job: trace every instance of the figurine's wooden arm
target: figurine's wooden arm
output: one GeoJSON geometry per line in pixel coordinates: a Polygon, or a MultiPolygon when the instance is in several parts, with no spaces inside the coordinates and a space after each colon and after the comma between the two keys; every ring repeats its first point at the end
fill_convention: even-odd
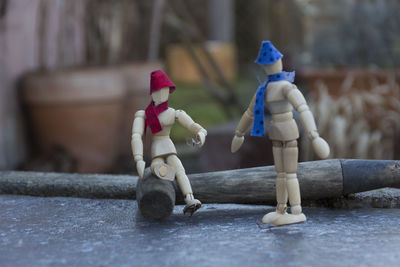
{"type": "Polygon", "coordinates": [[[194,122],[191,117],[181,110],[176,110],[175,117],[178,122],[184,127],[189,130],[192,134],[195,134],[197,138],[200,142],[199,147],[203,145],[205,141],[205,137],[207,136],[207,132],[202,126],[197,123],[194,122]]]}
{"type": "Polygon", "coordinates": [[[137,171],[139,175],[139,177],[143,177],[145,163],[143,160],[143,143],[142,138],[144,133],[145,127],[145,111],[141,110],[140,110],[136,112],[132,128],[132,133],[131,146],[134,159],[136,163],[137,171]]]}
{"type": "Polygon", "coordinates": [[[320,158],[327,158],[329,154],[330,150],[328,145],[325,140],[320,137],[319,136],[313,114],[312,114],[303,95],[296,85],[292,84],[285,87],[284,92],[288,100],[293,106],[299,114],[300,119],[301,123],[306,131],[309,138],[312,140],[314,149],[317,154],[320,158]]]}
{"type": "Polygon", "coordinates": [[[286,96],[288,100],[299,114],[301,123],[306,131],[309,138],[312,140],[319,136],[315,122],[313,114],[311,112],[303,95],[296,85],[291,84],[286,87],[284,91],[286,96]]]}
{"type": "Polygon", "coordinates": [[[231,152],[233,153],[240,149],[240,148],[244,141],[244,136],[250,127],[253,123],[254,117],[254,105],[256,100],[256,96],[253,96],[252,100],[249,105],[247,109],[242,116],[237,126],[235,131],[235,135],[232,141],[231,148],[231,152]]]}
{"type": "Polygon", "coordinates": [[[254,95],[248,107],[244,113],[243,114],[236,128],[235,133],[236,136],[240,137],[244,136],[250,127],[253,123],[254,117],[254,105],[256,100],[256,96],[254,95]]]}

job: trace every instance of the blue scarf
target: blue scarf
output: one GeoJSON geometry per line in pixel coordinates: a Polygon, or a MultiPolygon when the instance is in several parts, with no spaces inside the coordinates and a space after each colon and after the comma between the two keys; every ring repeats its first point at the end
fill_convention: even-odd
{"type": "Polygon", "coordinates": [[[254,105],[254,119],[252,131],[251,136],[264,136],[264,105],[266,88],[269,82],[274,82],[278,81],[285,80],[292,83],[295,77],[295,71],[289,72],[282,71],[282,72],[276,74],[268,75],[268,79],[262,84],[258,88],[256,94],[256,101],[254,105]]]}

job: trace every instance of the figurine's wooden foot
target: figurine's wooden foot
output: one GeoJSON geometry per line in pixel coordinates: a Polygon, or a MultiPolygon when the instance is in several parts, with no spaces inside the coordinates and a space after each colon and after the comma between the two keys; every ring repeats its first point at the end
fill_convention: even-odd
{"type": "Polygon", "coordinates": [[[262,224],[272,224],[279,218],[288,213],[284,212],[286,213],[281,213],[277,211],[273,211],[275,212],[271,212],[265,215],[264,216],[262,219],[262,224]]]}
{"type": "Polygon", "coordinates": [[[188,194],[185,199],[186,205],[183,211],[184,215],[192,216],[194,212],[196,212],[201,206],[201,202],[198,200],[194,198],[192,194],[188,194]]]}
{"type": "Polygon", "coordinates": [[[290,214],[286,213],[278,218],[273,222],[274,225],[279,226],[294,224],[302,223],[306,221],[306,217],[303,213],[297,214],[290,214]]]}
{"type": "Polygon", "coordinates": [[[201,207],[201,203],[195,203],[197,204],[186,205],[183,212],[185,214],[183,215],[192,216],[194,212],[195,212],[201,207]]]}

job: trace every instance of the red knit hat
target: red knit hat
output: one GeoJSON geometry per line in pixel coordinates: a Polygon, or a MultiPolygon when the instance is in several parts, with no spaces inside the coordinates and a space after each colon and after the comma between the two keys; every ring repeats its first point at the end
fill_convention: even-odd
{"type": "Polygon", "coordinates": [[[150,90],[150,95],[155,91],[157,91],[163,88],[168,87],[170,88],[170,93],[172,93],[176,88],[175,84],[171,81],[167,75],[161,70],[156,70],[151,73],[150,90]]]}

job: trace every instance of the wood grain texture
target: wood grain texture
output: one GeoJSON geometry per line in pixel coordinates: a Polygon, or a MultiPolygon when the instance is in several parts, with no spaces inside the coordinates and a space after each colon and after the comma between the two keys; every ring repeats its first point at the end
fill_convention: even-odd
{"type": "MultiPolygon", "coordinates": [[[[188,175],[192,185],[195,197],[204,203],[263,203],[274,204],[276,199],[275,194],[275,184],[276,172],[272,165],[267,167],[262,167],[205,173],[188,175]]],[[[341,167],[339,159],[318,161],[299,163],[298,175],[300,186],[302,199],[312,200],[317,199],[337,197],[342,196],[343,180],[341,167]]],[[[177,202],[181,203],[182,199],[180,191],[177,195],[177,202]]]]}
{"type": "Polygon", "coordinates": [[[107,198],[136,199],[136,183],[138,178],[136,176],[122,175],[79,174],[63,173],[22,172],[20,171],[0,171],[0,194],[16,194],[36,196],[46,196],[50,197],[55,196],[71,197],[94,198],[107,198]]]}

